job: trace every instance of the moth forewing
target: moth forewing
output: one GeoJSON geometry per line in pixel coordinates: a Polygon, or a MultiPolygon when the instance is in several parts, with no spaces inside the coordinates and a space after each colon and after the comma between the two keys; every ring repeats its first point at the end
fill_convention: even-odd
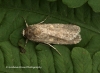
{"type": "MultiPolygon", "coordinates": [[[[70,25],[66,24],[36,24],[31,27],[37,27],[37,29],[38,29],[43,32],[41,33],[44,34],[51,36],[55,36],[53,37],[66,40],[68,40],[66,41],[74,39],[76,36],[77,38],[77,36],[80,32],[80,27],[79,26],[68,24],[70,25]]],[[[34,31],[34,33],[35,33],[35,32],[34,31]]],[[[40,34],[40,36],[41,36],[41,35],[40,34]]]]}
{"type": "MultiPolygon", "coordinates": [[[[66,24],[35,24],[33,25],[27,26],[27,28],[23,30],[23,36],[24,36],[28,39],[32,41],[40,42],[50,44],[76,44],[80,42],[81,41],[81,37],[79,33],[80,33],[80,27],[76,25],[66,24]]],[[[57,52],[59,53],[58,50],[57,52]]]]}

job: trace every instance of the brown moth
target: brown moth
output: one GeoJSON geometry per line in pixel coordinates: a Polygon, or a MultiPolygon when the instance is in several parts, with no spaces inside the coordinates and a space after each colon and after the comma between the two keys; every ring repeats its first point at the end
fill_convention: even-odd
{"type": "Polygon", "coordinates": [[[47,44],[52,47],[60,54],[58,50],[54,47],[51,45],[49,44],[76,44],[80,42],[81,40],[80,31],[80,27],[76,25],[68,24],[58,24],[60,23],[51,24],[37,23],[39,24],[30,25],[28,26],[26,22],[26,24],[27,28],[23,29],[23,36],[24,36],[28,39],[32,41],[41,42],[47,44]]]}

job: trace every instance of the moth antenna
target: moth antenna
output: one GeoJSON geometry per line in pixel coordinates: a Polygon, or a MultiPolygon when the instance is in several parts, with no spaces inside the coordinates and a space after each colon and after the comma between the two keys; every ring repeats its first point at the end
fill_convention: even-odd
{"type": "Polygon", "coordinates": [[[44,23],[45,19],[46,21],[49,16],[50,15],[48,15],[44,20],[38,23],[39,24],[40,24],[44,23]]]}
{"type": "Polygon", "coordinates": [[[23,18],[26,24],[26,27],[28,27],[28,25],[24,17],[23,18]]]}
{"type": "Polygon", "coordinates": [[[58,52],[59,55],[61,55],[61,54],[55,47],[48,43],[44,43],[46,44],[53,48],[56,52],[58,52]]]}
{"type": "Polygon", "coordinates": [[[28,25],[26,21],[25,19],[26,27],[28,27],[28,25]]]}

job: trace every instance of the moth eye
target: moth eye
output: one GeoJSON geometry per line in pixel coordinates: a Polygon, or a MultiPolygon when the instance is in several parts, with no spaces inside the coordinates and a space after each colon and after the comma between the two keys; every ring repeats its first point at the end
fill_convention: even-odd
{"type": "Polygon", "coordinates": [[[31,34],[31,31],[28,31],[29,34],[31,34]]]}
{"type": "Polygon", "coordinates": [[[31,33],[30,30],[29,33],[31,33]]]}

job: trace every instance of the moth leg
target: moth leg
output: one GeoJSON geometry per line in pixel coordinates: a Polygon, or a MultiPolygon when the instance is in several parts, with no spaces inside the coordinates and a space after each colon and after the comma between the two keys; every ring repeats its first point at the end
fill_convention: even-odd
{"type": "Polygon", "coordinates": [[[24,49],[28,41],[28,39],[26,39],[24,47],[19,46],[20,48],[20,52],[25,53],[27,51],[24,49]]]}
{"type": "Polygon", "coordinates": [[[39,24],[40,24],[44,23],[45,19],[46,21],[49,15],[44,19],[44,20],[38,23],[39,24]]]}
{"type": "Polygon", "coordinates": [[[19,46],[19,49],[21,53],[25,53],[27,51],[23,48],[25,47],[19,46]]]}
{"type": "Polygon", "coordinates": [[[46,44],[53,48],[55,51],[56,49],[56,53],[57,51],[59,55],[60,54],[61,56],[61,54],[55,47],[48,43],[44,43],[46,44]]]}
{"type": "Polygon", "coordinates": [[[28,41],[28,39],[26,39],[25,43],[25,47],[28,41]]]}

